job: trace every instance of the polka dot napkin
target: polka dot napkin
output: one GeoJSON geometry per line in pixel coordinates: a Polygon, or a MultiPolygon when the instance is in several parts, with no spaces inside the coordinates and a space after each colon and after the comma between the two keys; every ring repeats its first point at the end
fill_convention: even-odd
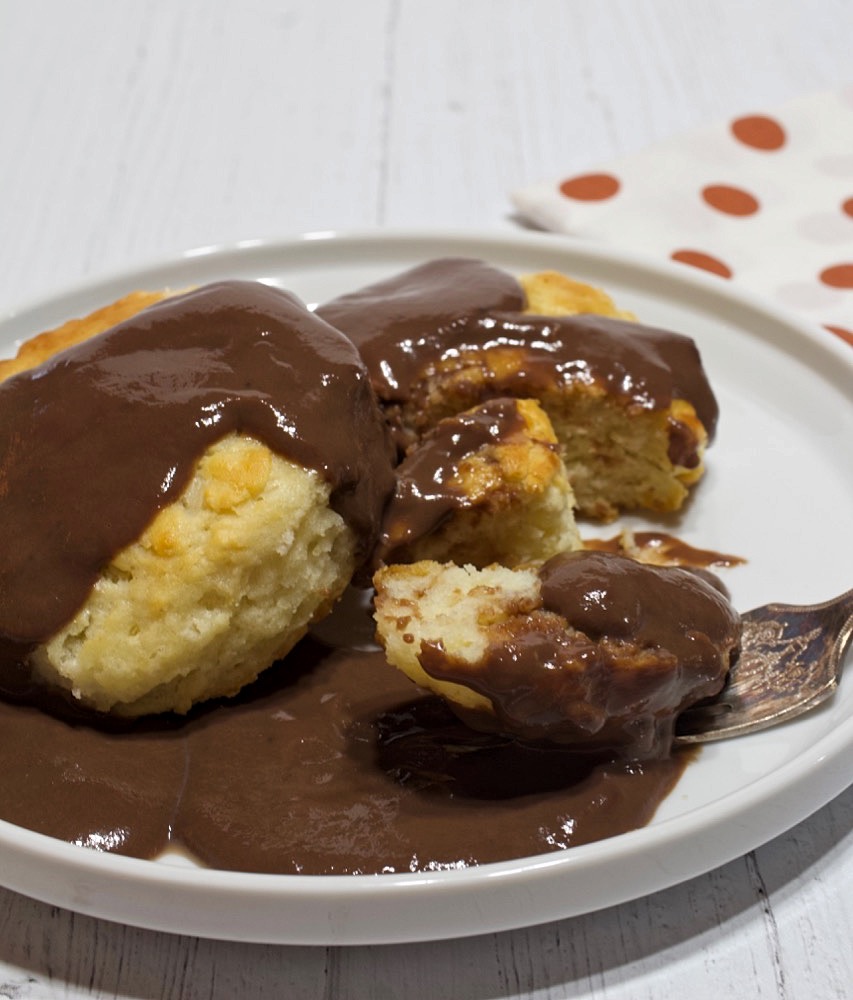
{"type": "Polygon", "coordinates": [[[772,112],[743,114],[731,121],[671,140],[608,166],[529,187],[512,194],[514,204],[525,218],[547,229],[596,240],[653,257],[665,257],[727,278],[853,343],[853,91],[852,87],[801,99],[772,112]]]}

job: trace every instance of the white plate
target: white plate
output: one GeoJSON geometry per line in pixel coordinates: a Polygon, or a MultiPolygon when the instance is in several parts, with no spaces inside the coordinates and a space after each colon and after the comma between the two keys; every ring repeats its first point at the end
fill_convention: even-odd
{"type": "MultiPolygon", "coordinates": [[[[226,277],[256,278],[284,285],[312,304],[423,260],[450,254],[479,256],[517,272],[555,268],[606,287],[623,307],[632,308],[647,322],[689,333],[697,340],[721,406],[720,433],[709,455],[709,472],[686,511],[663,526],[697,545],[742,555],[749,563],[723,573],[736,605],[743,610],[768,601],[815,602],[849,588],[853,550],[853,350],[830,335],[801,325],[722,281],[684,268],[650,263],[546,235],[489,236],[423,233],[343,235],[324,232],[277,244],[251,243],[192,251],[176,261],[88,285],[0,321],[0,354],[11,354],[15,341],[106,303],[135,288],[179,287],[226,277]]],[[[0,883],[32,897],[90,915],[159,930],[234,940],[298,944],[390,943],[461,936],[541,923],[624,902],[708,871],[785,831],[845,789],[853,772],[853,684],[845,684],[829,706],[784,727],[706,748],[646,828],[570,851],[458,871],[410,875],[344,876],[250,875],[99,854],[0,822],[0,883]]]]}

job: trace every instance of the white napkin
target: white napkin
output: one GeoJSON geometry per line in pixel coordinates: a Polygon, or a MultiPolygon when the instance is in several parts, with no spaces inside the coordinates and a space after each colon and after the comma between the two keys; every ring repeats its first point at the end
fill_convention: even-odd
{"type": "Polygon", "coordinates": [[[741,285],[853,343],[853,86],[841,90],[809,96],[772,111],[746,113],[733,120],[677,138],[611,164],[576,175],[557,178],[513,192],[512,199],[520,214],[543,228],[603,242],[653,257],[665,257],[708,270],[741,285]]]}

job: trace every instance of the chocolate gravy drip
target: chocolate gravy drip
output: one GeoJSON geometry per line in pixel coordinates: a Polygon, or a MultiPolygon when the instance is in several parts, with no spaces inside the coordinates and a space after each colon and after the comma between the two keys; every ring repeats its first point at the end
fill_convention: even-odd
{"type": "Polygon", "coordinates": [[[377,534],[384,501],[394,485],[386,431],[365,370],[351,343],[307,310],[293,295],[260,283],[229,280],[160,302],[107,332],[66,351],[33,370],[19,374],[0,386],[0,553],[0,635],[24,644],[44,641],[74,616],[105,566],[126,545],[136,540],[161,508],[174,501],[187,484],[204,449],[231,431],[254,435],[278,453],[322,474],[332,487],[331,504],[353,528],[366,555],[377,534]]]}
{"type": "Polygon", "coordinates": [[[392,277],[336,298],[318,307],[317,314],[342,331],[355,343],[366,363],[378,392],[384,400],[406,400],[413,376],[427,360],[441,351],[443,343],[455,339],[457,329],[465,329],[472,319],[497,310],[520,310],[524,308],[525,295],[518,281],[507,273],[480,260],[456,257],[431,260],[392,277]]]}
{"type": "MultiPolygon", "coordinates": [[[[575,383],[597,383],[632,407],[664,411],[675,397],[690,401],[710,438],[714,436],[719,411],[693,340],[683,335],[622,320],[590,314],[550,317],[523,314],[524,294],[511,277],[478,261],[454,258],[437,260],[322,306],[317,312],[352,338],[366,361],[379,397],[388,402],[406,402],[438,363],[462,364],[469,353],[483,359],[488,348],[515,348],[523,352],[523,362],[512,375],[500,375],[484,393],[538,397],[544,392],[575,383]]],[[[693,460],[681,446],[679,455],[687,465],[693,460]]]]}
{"type": "Polygon", "coordinates": [[[608,539],[584,539],[584,548],[618,553],[622,553],[627,544],[632,551],[636,550],[638,554],[649,553],[668,564],[694,568],[706,568],[711,566],[730,567],[743,564],[746,560],[742,557],[713,550],[694,547],[676,536],[663,532],[640,531],[632,532],[627,540],[620,534],[608,539]]]}
{"type": "Polygon", "coordinates": [[[669,437],[667,454],[672,465],[694,470],[700,463],[701,459],[696,447],[696,439],[693,429],[682,422],[670,416],[668,420],[668,429],[669,437]]]}
{"type": "Polygon", "coordinates": [[[442,421],[409,453],[396,470],[397,483],[395,492],[385,511],[379,544],[374,557],[377,563],[389,563],[401,558],[407,547],[437,528],[452,512],[472,506],[472,499],[453,481],[464,459],[488,445],[497,445],[522,430],[525,424],[515,399],[497,399],[459,415],[442,421]]]}
{"type": "Polygon", "coordinates": [[[582,314],[555,318],[494,312],[488,319],[477,319],[454,331],[458,336],[444,342],[442,353],[430,359],[422,358],[420,367],[409,370],[412,385],[430,365],[458,355],[480,355],[491,346],[521,350],[524,361],[512,372],[488,380],[501,394],[535,397],[575,384],[602,386],[608,394],[639,410],[665,411],[676,397],[692,403],[711,440],[715,433],[718,417],[717,403],[706,378],[694,343],[686,336],[609,317],[582,314]]]}
{"type": "Polygon", "coordinates": [[[93,721],[63,719],[31,707],[0,703],[0,817],[24,827],[102,851],[149,858],[168,844],[186,849],[210,867],[270,873],[373,873],[453,868],[559,850],[644,826],[680,776],[690,757],[635,763],[583,758],[558,748],[538,748],[468,730],[436,697],[419,697],[411,682],[384,662],[383,654],[330,649],[309,638],[234,701],[198,708],[185,717],[159,719],[156,725],[139,723],[115,733],[93,721]]]}
{"type": "Polygon", "coordinates": [[[473,665],[450,658],[439,644],[424,644],[418,659],[426,672],[437,679],[463,684],[490,699],[494,713],[461,713],[475,727],[508,732],[529,740],[543,740],[597,749],[610,749],[634,757],[665,756],[670,752],[675,716],[690,704],[718,693],[724,683],[732,651],[737,647],[741,620],[720,592],[689,570],[648,566],[613,553],[580,551],[557,555],[540,568],[542,611],[528,615],[520,625],[489,647],[481,661],[473,665]]]}

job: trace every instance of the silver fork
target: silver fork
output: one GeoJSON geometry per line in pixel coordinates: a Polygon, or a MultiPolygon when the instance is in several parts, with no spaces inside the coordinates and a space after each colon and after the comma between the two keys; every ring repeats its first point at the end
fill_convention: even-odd
{"type": "Polygon", "coordinates": [[[690,744],[719,740],[764,729],[792,719],[826,701],[836,690],[841,673],[844,653],[853,635],[853,593],[853,588],[836,598],[813,606],[770,604],[744,613],[741,651],[731,671],[725,688],[715,700],[689,708],[678,718],[675,744],[690,744]]]}

